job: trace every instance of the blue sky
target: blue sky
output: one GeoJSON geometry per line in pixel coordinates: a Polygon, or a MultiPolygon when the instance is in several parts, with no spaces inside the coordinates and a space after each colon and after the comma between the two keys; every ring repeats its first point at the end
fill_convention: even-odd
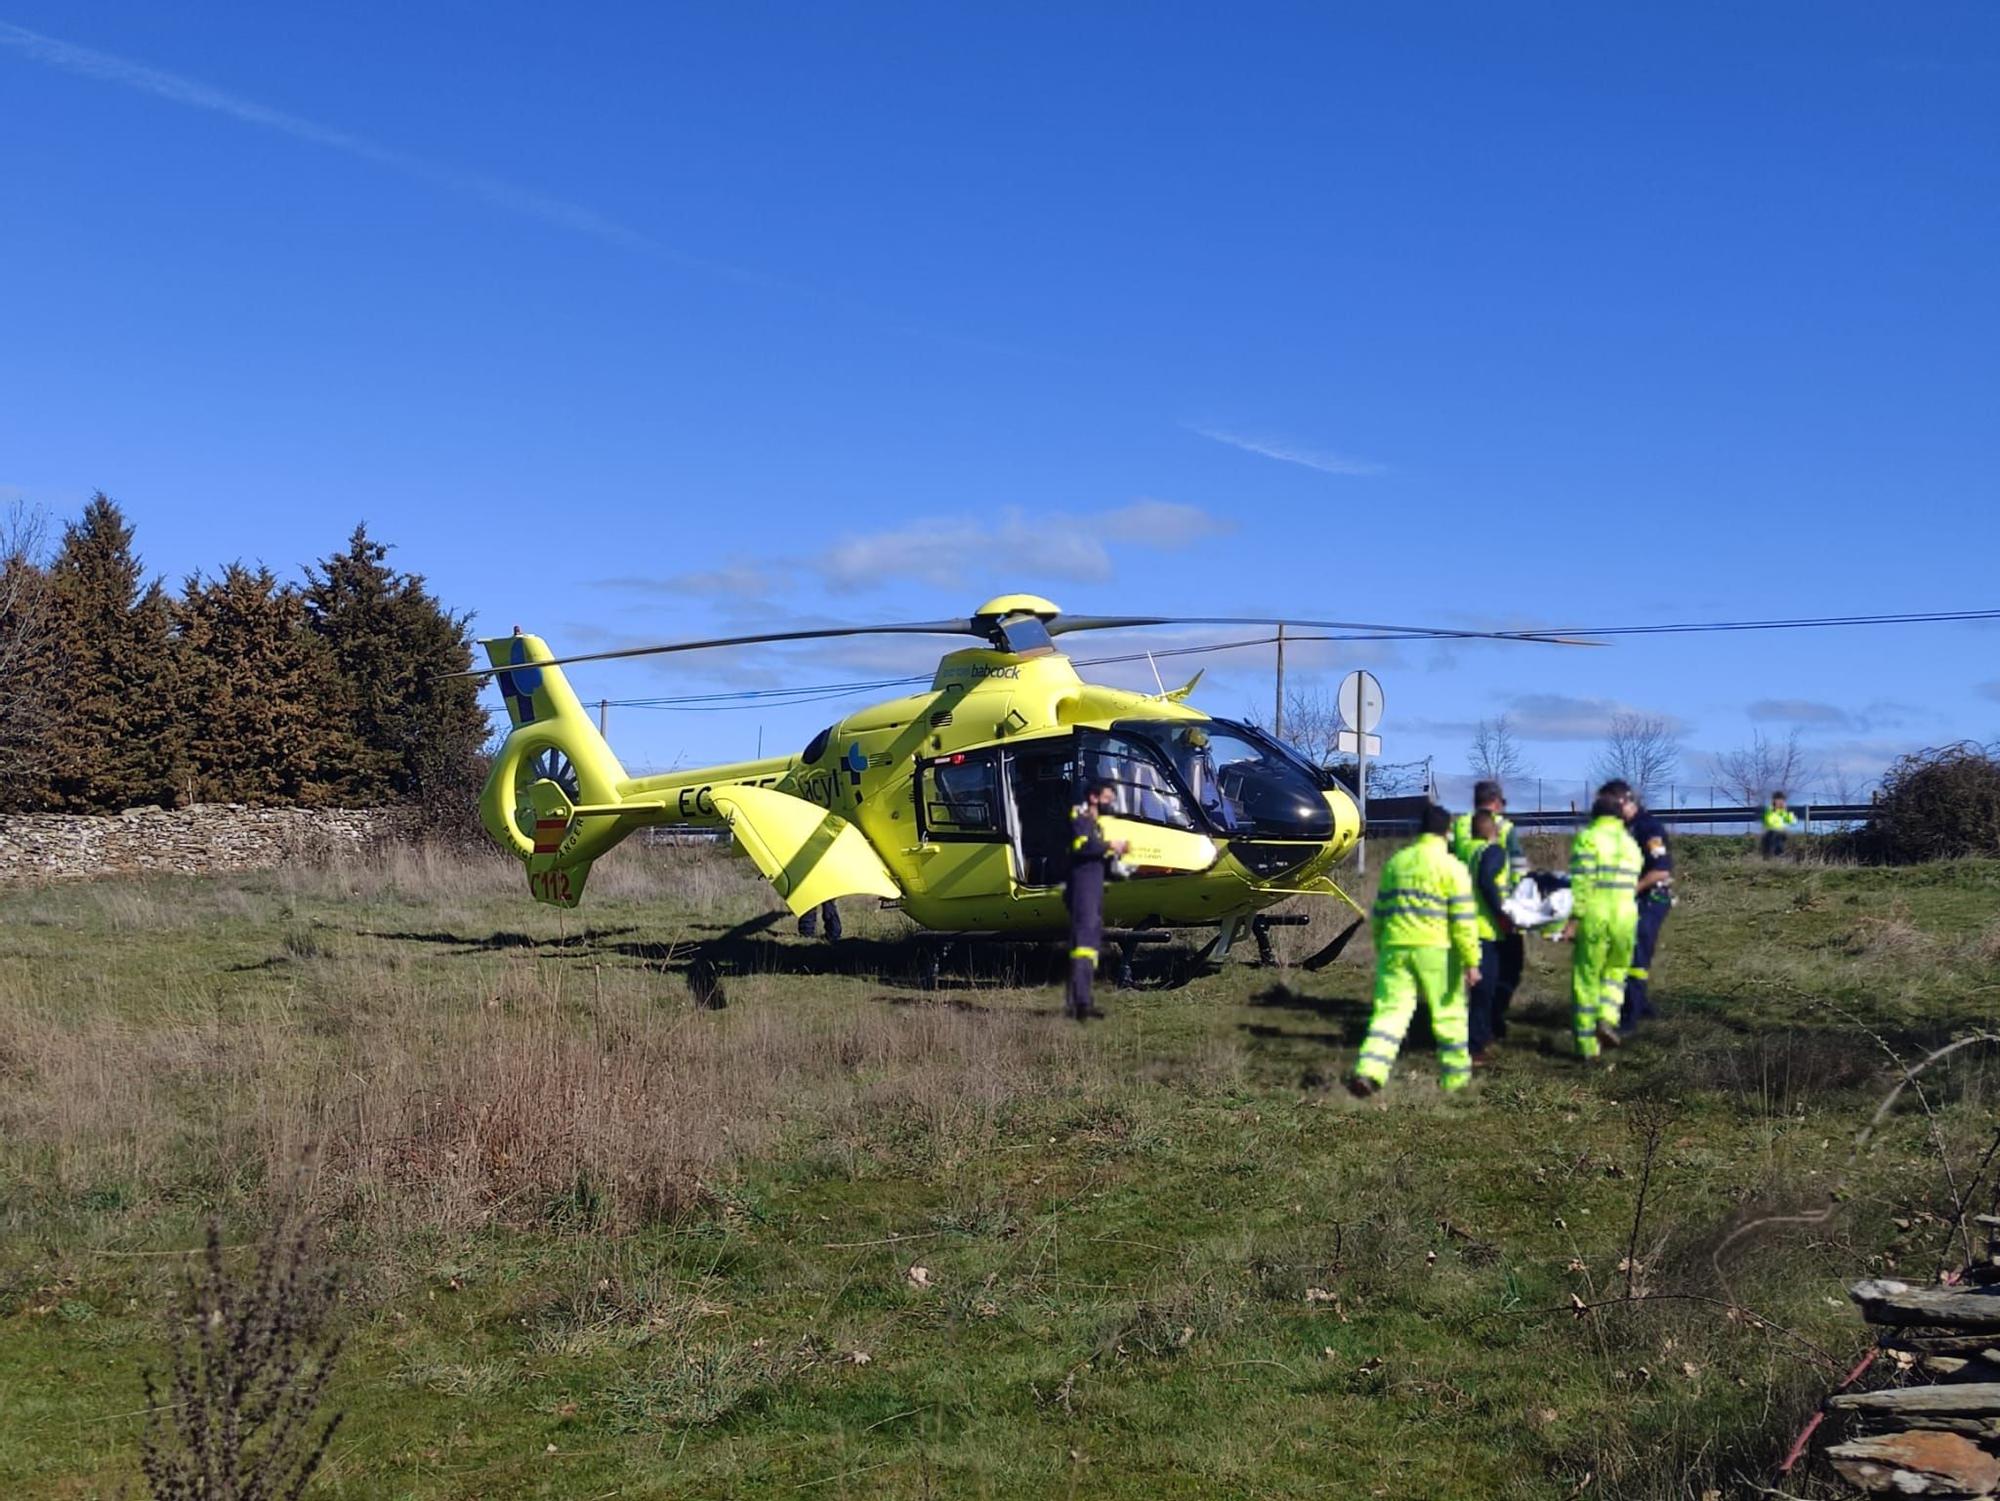
{"type": "MultiPolygon", "coordinates": [[[[1230,7],[610,6],[562,17],[530,6],[166,7],[1,1],[0,492],[68,514],[99,487],[128,507],[149,565],[171,578],[239,556],[288,569],[337,545],[360,518],[495,634],[519,623],[571,651],[761,625],[954,615],[1002,588],[1044,591],[1071,609],[1310,614],[1435,624],[1564,624],[2000,605],[2000,11],[1988,5],[1230,7]]],[[[1616,707],[1672,715],[1697,783],[1709,753],[1797,726],[1819,758],[1864,780],[1902,748],[2000,732],[2000,630],[1954,626],[1780,636],[1664,638],[1605,647],[1301,648],[1292,662],[1310,681],[1367,661],[1386,683],[1388,751],[1461,770],[1471,721],[1510,711],[1547,777],[1580,776],[1616,707]]],[[[581,693],[616,698],[922,670],[934,649],[863,642],[577,670],[581,693]]],[[[635,768],[801,743],[838,705],[717,714],[614,710],[613,741],[635,768]]],[[[1231,714],[1269,701],[1269,653],[1213,658],[1200,703],[1231,714]]]]}

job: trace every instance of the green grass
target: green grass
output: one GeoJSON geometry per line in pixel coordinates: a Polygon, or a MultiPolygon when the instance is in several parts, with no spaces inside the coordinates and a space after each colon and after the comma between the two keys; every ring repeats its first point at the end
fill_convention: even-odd
{"type": "MultiPolygon", "coordinates": [[[[2000,1016],[2000,865],[1973,863],[1895,871],[1756,863],[1727,841],[1688,841],[1687,878],[1656,969],[1670,1021],[1592,1073],[1561,1056],[1566,951],[1533,945],[1522,1038],[1460,1099],[1437,1091],[1428,1046],[1413,1043],[1384,1099],[1359,1106],[1332,1086],[1352,1061],[1369,991],[1365,945],[1322,974],[1239,963],[1181,986],[1108,993],[1113,1019],[1085,1030],[1061,1022],[1043,959],[989,960],[925,993],[893,944],[901,919],[854,908],[845,953],[745,925],[770,904],[744,869],[707,856],[632,851],[601,869],[587,910],[565,916],[529,905],[510,868],[402,855],[357,870],[90,885],[9,894],[0,968],[0,1495],[107,1497],[136,1482],[143,1365],[161,1359],[164,1310],[211,1214],[234,1245],[258,1236],[281,1189],[304,1198],[344,1269],[349,1343],[331,1398],[348,1415],[314,1495],[362,1498],[694,1496],[1695,1496],[1759,1481],[1865,1338],[1844,1285],[1888,1266],[1921,1278],[1936,1270],[1950,1206],[1933,1131],[1965,1184],[1991,1137],[1992,1071],[1976,1049],[1925,1075],[1935,1126],[1911,1099],[1859,1153],[1853,1139],[1894,1078],[1884,1044],[1911,1055],[2000,1016]],[[1563,1309],[1623,1296],[1628,1243],[1644,1299],[1580,1317],[1563,1309]],[[722,985],[722,1010],[690,1000],[691,967],[722,985]],[[1649,1135],[1656,1143],[1644,1223],[1631,1234],[1649,1135]]],[[[1334,931],[1326,917],[1279,940],[1302,955],[1334,931]]]]}

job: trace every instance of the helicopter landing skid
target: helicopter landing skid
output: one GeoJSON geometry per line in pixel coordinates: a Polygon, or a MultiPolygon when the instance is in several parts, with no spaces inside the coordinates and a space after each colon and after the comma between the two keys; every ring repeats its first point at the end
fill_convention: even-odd
{"type": "Polygon", "coordinates": [[[1221,920],[1217,936],[1198,955],[1203,963],[1219,963],[1227,959],[1241,930],[1247,925],[1256,944],[1259,962],[1267,967],[1278,963],[1270,938],[1270,930],[1275,927],[1303,926],[1310,921],[1310,913],[1259,913],[1248,918],[1234,917],[1221,920]]]}
{"type": "MultiPolygon", "coordinates": [[[[939,986],[944,966],[957,953],[977,945],[1016,945],[1040,941],[996,930],[969,932],[922,932],[912,936],[918,948],[917,977],[922,990],[936,990],[939,986]]],[[[1173,942],[1175,933],[1165,928],[1142,927],[1138,928],[1107,928],[1102,935],[1106,943],[1116,948],[1118,957],[1114,974],[1117,989],[1134,988],[1134,961],[1141,945],[1173,942]]]]}

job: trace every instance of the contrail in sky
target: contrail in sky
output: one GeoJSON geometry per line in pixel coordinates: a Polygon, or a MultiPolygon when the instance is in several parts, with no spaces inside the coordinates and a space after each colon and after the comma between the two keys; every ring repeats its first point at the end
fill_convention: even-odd
{"type": "Polygon", "coordinates": [[[0,20],[0,45],[53,68],[237,120],[363,160],[448,191],[627,248],[651,253],[731,279],[767,286],[786,285],[762,274],[672,251],[651,237],[588,208],[483,174],[449,167],[211,87],[200,82],[119,57],[74,45],[0,20]]]}
{"type": "Polygon", "coordinates": [[[1356,476],[1370,476],[1385,473],[1387,466],[1380,463],[1270,437],[1243,434],[1201,425],[1185,424],[1187,430],[1207,439],[1278,461],[1295,464],[1330,474],[1356,476]]]}

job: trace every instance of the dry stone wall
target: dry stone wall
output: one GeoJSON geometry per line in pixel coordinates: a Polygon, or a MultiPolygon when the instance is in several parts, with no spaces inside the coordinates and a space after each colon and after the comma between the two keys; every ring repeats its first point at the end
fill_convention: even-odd
{"type": "Polygon", "coordinates": [[[193,874],[275,868],[298,861],[317,861],[357,852],[413,833],[409,810],[258,808],[235,805],[196,805],[178,809],[138,808],[111,815],[0,815],[0,886],[151,872],[193,874]]]}

